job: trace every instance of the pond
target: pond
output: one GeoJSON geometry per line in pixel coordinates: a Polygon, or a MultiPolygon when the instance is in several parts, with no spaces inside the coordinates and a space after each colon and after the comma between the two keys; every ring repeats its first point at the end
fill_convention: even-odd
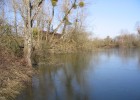
{"type": "Polygon", "coordinates": [[[58,63],[54,65],[43,64],[38,67],[39,73],[39,74],[34,76],[32,79],[32,86],[28,86],[28,88],[23,91],[17,98],[17,100],[140,100],[140,50],[134,49],[112,49],[108,50],[105,50],[93,53],[89,53],[69,54],[53,55],[52,58],[58,63]]]}

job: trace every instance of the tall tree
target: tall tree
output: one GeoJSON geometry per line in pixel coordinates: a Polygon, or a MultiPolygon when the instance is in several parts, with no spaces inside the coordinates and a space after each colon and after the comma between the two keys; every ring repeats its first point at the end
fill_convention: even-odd
{"type": "Polygon", "coordinates": [[[24,23],[24,56],[28,65],[28,66],[32,66],[31,58],[33,46],[32,35],[32,29],[33,25],[38,13],[39,13],[41,6],[42,8],[43,2],[46,0],[13,0],[13,1],[16,6],[18,11],[19,11],[24,23]]]}
{"type": "MultiPolygon", "coordinates": [[[[63,8],[64,15],[66,15],[69,10],[70,1],[68,0],[64,0],[62,10],[63,8]]],[[[64,22],[64,25],[62,31],[63,36],[65,33],[66,28],[69,21],[68,20],[68,16],[67,16],[64,22]]]]}

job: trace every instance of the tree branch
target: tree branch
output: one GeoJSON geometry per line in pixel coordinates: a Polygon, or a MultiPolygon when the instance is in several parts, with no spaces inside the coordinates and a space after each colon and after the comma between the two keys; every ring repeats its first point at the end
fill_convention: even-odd
{"type": "Polygon", "coordinates": [[[63,18],[63,19],[54,31],[53,33],[56,33],[59,28],[62,24],[62,22],[63,24],[69,14],[73,8],[73,4],[74,4],[75,4],[77,0],[74,0],[74,3],[73,2],[71,7],[72,8],[70,8],[63,18]]]}
{"type": "MultiPolygon", "coordinates": [[[[36,17],[42,5],[45,0],[41,0],[37,5],[38,8],[36,12],[32,17],[31,20],[33,21],[36,17]]],[[[32,6],[32,11],[33,9],[33,8],[36,6],[32,6]]]]}
{"type": "Polygon", "coordinates": [[[71,11],[74,7],[73,4],[74,4],[78,1],[77,0],[73,0],[75,1],[73,2],[71,7],[65,15],[62,20],[53,32],[53,34],[50,40],[50,42],[51,42],[53,38],[55,33],[57,32],[60,27],[65,21],[67,17],[71,11]]]}

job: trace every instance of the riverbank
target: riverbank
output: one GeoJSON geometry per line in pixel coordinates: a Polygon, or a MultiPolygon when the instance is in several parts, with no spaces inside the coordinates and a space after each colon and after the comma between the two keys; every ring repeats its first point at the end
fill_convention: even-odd
{"type": "Polygon", "coordinates": [[[30,83],[32,74],[33,74],[33,69],[27,66],[26,65],[26,64],[23,58],[19,58],[14,56],[7,48],[1,47],[0,48],[0,56],[1,54],[0,59],[0,100],[12,100],[19,94],[21,90],[23,90],[28,83],[30,83]]]}
{"type": "MultiPolygon", "coordinates": [[[[35,73],[35,71],[33,69],[33,68],[26,66],[26,63],[22,57],[16,57],[22,55],[21,53],[24,51],[16,49],[15,50],[14,46],[9,43],[10,46],[8,47],[7,45],[7,47],[0,45],[0,86],[0,100],[13,100],[20,92],[21,91],[30,83],[33,73],[35,73]],[[11,46],[13,50],[14,49],[12,52],[11,48],[11,46]]],[[[87,38],[83,38],[81,39],[75,39],[77,40],[70,39],[63,41],[65,40],[59,40],[59,41],[56,39],[54,40],[50,43],[46,43],[46,41],[41,41],[39,45],[32,55],[33,55],[32,60],[33,64],[38,64],[38,63],[43,61],[47,63],[49,65],[54,64],[58,64],[58,60],[49,55],[54,54],[61,54],[87,52],[93,52],[100,51],[105,49],[109,49],[116,48],[116,45],[98,44],[95,43],[95,41],[88,40],[87,38]]],[[[117,48],[122,48],[121,46],[117,46],[117,48]]],[[[5,44],[5,43],[6,42],[2,43],[5,44]]],[[[104,43],[103,41],[102,43],[104,43]]]]}

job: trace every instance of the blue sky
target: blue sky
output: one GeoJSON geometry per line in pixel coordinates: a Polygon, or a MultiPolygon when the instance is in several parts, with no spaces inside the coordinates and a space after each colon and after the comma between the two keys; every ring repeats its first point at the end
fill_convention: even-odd
{"type": "Polygon", "coordinates": [[[87,27],[90,32],[94,33],[94,37],[95,36],[102,38],[105,38],[103,37],[109,36],[114,37],[120,34],[121,32],[121,30],[127,30],[132,33],[136,33],[136,22],[139,22],[140,20],[140,0],[86,0],[87,4],[86,6],[87,10],[87,27]]]}
{"type": "MultiPolygon", "coordinates": [[[[136,23],[139,22],[140,22],[140,0],[84,0],[86,4],[85,8],[86,14],[87,15],[86,18],[87,18],[86,22],[87,30],[91,32],[93,37],[105,38],[107,36],[114,37],[121,34],[121,30],[126,30],[131,33],[137,33],[136,30],[136,23]]],[[[8,17],[10,17],[9,15],[8,17]]]]}

